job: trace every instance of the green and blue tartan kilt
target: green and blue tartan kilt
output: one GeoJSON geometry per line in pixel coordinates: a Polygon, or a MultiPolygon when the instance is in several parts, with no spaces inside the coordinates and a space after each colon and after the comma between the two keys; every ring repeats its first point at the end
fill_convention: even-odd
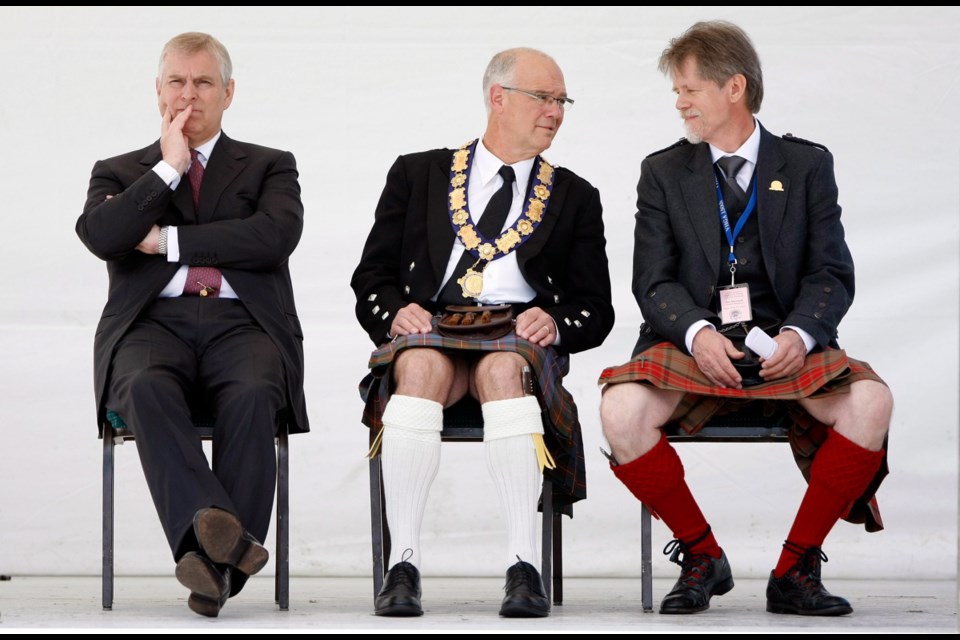
{"type": "Polygon", "coordinates": [[[373,351],[368,362],[370,372],[359,384],[360,397],[365,401],[362,423],[378,431],[382,428],[382,415],[392,392],[391,365],[399,351],[410,348],[431,348],[463,355],[484,352],[505,351],[517,353],[529,363],[534,374],[536,393],[543,409],[544,441],[556,464],[555,470],[545,470],[554,484],[554,496],[560,507],[586,498],[586,477],[582,435],[576,406],[571,395],[562,385],[562,380],[569,370],[569,356],[552,347],[543,348],[518,337],[514,332],[495,340],[466,340],[442,336],[435,332],[400,336],[373,351]]]}

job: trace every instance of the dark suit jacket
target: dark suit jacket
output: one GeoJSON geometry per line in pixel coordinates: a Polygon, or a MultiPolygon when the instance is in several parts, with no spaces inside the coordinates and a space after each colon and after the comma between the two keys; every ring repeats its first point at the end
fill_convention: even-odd
{"type": "Polygon", "coordinates": [[[284,364],[292,432],[309,430],[303,391],[304,364],[301,329],[295,306],[287,260],[301,238],[303,212],[295,160],[291,153],[232,140],[222,133],[208,161],[200,193],[199,216],[194,208],[189,180],[184,176],[174,192],[151,169],[162,159],[159,141],[143,149],[95,163],[84,209],[75,229],[89,250],[108,264],[109,296],[98,325],[94,347],[96,395],[99,425],[103,423],[104,405],[114,347],[142,311],[154,300],[182,264],[217,266],[248,310],[278,347],[284,364]],[[134,249],[154,225],[177,225],[181,263],[169,263],[165,256],[144,254],[134,249]]]}
{"type": "MultiPolygon", "coordinates": [[[[447,198],[453,150],[441,149],[398,157],[391,168],[376,211],[374,223],[350,283],[357,297],[356,315],[375,344],[384,343],[396,312],[413,301],[431,310],[430,298],[438,291],[456,238],[449,219],[447,198]]],[[[525,279],[536,292],[536,297],[524,306],[539,306],[552,316],[561,335],[561,349],[573,353],[600,345],[613,326],[614,319],[599,194],[593,186],[567,169],[557,167],[552,195],[542,222],[526,243],[517,249],[518,265],[525,279]]]]}
{"type": "MultiPolygon", "coordinates": [[[[812,335],[820,347],[836,345],[837,327],[854,298],[854,264],[844,237],[832,155],[822,147],[795,138],[774,136],[761,127],[761,138],[755,174],[758,187],[757,212],[763,261],[776,299],[751,301],[754,306],[771,305],[785,325],[795,325],[812,335]]],[[[645,320],[634,355],[666,339],[685,352],[684,335],[693,322],[703,319],[719,324],[713,300],[721,268],[721,231],[710,150],[706,143],[693,145],[682,142],[646,158],[641,165],[636,216],[633,291],[645,320]]]]}

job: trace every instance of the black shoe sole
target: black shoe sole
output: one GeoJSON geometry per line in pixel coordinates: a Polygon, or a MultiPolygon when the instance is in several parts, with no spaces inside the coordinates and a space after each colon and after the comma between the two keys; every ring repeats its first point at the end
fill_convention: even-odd
{"type": "Polygon", "coordinates": [[[664,609],[662,603],[659,613],[669,615],[677,614],[680,615],[696,613],[708,610],[710,599],[715,596],[721,596],[731,591],[735,585],[732,576],[726,580],[718,584],[705,605],[699,608],[682,608],[664,609]]]}
{"type": "Polygon", "coordinates": [[[549,609],[544,609],[521,605],[510,605],[501,607],[498,615],[508,618],[542,618],[549,616],[549,609]]]}
{"type": "Polygon", "coordinates": [[[780,603],[772,603],[767,601],[766,612],[777,614],[786,614],[810,616],[837,616],[850,614],[854,611],[850,605],[838,605],[822,609],[802,609],[792,605],[780,603]]]}
{"type": "Polygon", "coordinates": [[[413,605],[394,605],[375,610],[375,615],[387,617],[415,617],[424,615],[421,607],[413,605]]]}

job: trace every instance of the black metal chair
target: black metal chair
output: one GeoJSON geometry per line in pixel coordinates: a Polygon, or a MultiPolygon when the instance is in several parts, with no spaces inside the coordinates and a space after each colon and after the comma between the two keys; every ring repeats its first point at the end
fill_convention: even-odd
{"type": "MultiPolygon", "coordinates": [[[[689,435],[675,424],[665,425],[663,432],[669,441],[689,443],[702,442],[788,442],[788,434],[792,424],[786,410],[778,403],[773,414],[764,414],[765,402],[752,402],[735,412],[713,418],[695,435],[689,435]]],[[[651,612],[653,608],[652,579],[652,527],[650,511],[643,504],[641,516],[641,595],[643,612],[651,612]]]]}
{"type": "MultiPolygon", "coordinates": [[[[114,446],[134,439],[134,435],[120,417],[112,411],[108,411],[101,438],[103,442],[102,575],[102,605],[104,610],[112,610],[114,579],[114,446]]],[[[289,607],[289,481],[288,426],[285,420],[280,420],[276,435],[277,451],[277,526],[275,592],[275,598],[280,610],[286,611],[289,607]]],[[[212,440],[213,432],[212,420],[194,417],[194,422],[202,440],[212,440]]]]}
{"type": "MultiPolygon", "coordinates": [[[[562,532],[561,513],[554,508],[552,483],[545,475],[541,494],[542,524],[542,546],[541,573],[547,597],[555,605],[562,605],[563,594],[562,581],[562,532]]],[[[390,557],[390,536],[386,517],[380,457],[376,456],[369,460],[373,570],[373,589],[375,598],[382,586],[386,570],[385,563],[390,557]]],[[[441,442],[483,442],[483,420],[479,402],[468,396],[444,412],[444,425],[441,434],[441,442]]],[[[371,429],[371,446],[376,435],[371,429]]]]}

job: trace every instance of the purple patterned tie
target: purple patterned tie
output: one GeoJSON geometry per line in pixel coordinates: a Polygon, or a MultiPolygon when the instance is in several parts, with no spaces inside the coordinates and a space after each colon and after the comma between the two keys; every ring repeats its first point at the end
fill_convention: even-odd
{"type": "MultiPolygon", "coordinates": [[[[219,269],[212,267],[190,266],[188,270],[187,279],[182,295],[196,295],[214,297],[219,297],[222,280],[222,275],[219,269]]],[[[188,174],[192,190],[192,194],[195,211],[198,210],[199,197],[200,189],[204,173],[204,168],[195,149],[191,149],[191,163],[188,174]]]]}

